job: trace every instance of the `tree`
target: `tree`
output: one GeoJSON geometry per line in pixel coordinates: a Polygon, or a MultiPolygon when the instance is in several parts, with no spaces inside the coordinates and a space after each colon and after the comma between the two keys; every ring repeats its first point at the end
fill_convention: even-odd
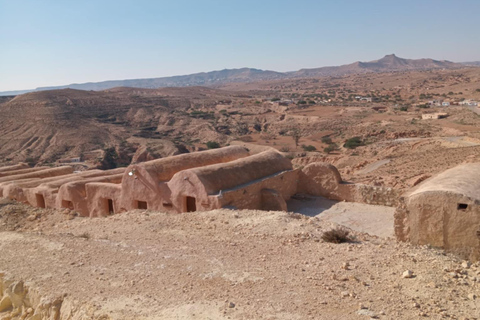
{"type": "Polygon", "coordinates": [[[118,154],[117,153],[115,147],[108,147],[104,149],[104,156],[101,162],[99,169],[106,170],[113,169],[117,167],[118,154]]]}
{"type": "Polygon", "coordinates": [[[302,135],[301,134],[300,130],[299,129],[296,129],[292,130],[292,131],[291,135],[294,140],[296,148],[297,146],[298,148],[299,142],[299,141],[302,135]]]}

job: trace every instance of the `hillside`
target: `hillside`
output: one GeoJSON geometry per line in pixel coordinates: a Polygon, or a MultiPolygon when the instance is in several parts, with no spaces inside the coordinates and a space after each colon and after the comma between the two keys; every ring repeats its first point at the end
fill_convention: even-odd
{"type": "Polygon", "coordinates": [[[149,141],[155,141],[160,156],[175,154],[185,149],[182,141],[175,140],[176,133],[184,134],[193,131],[196,137],[204,141],[213,140],[223,141],[218,133],[201,118],[189,117],[188,109],[198,106],[211,107],[224,100],[229,100],[234,95],[224,91],[205,88],[187,88],[146,89],[118,88],[100,92],[69,89],[34,92],[18,96],[0,104],[0,146],[0,158],[7,161],[52,162],[63,157],[77,157],[87,152],[112,146],[117,147],[121,145],[132,152],[140,145],[148,145],[149,141]],[[165,135],[170,137],[163,141],[165,135]]]}
{"type": "Polygon", "coordinates": [[[305,69],[285,73],[251,68],[229,69],[178,76],[143,79],[117,80],[64,85],[60,86],[42,87],[31,90],[0,92],[0,95],[9,95],[20,94],[30,91],[37,91],[63,89],[67,88],[83,90],[93,90],[98,91],[118,87],[152,88],[169,87],[202,86],[210,86],[223,85],[229,83],[244,83],[260,81],[312,77],[337,76],[375,72],[379,73],[383,72],[417,70],[442,69],[464,68],[466,65],[445,61],[441,61],[430,59],[403,59],[392,54],[386,56],[381,59],[368,62],[357,62],[347,65],[305,69]]]}

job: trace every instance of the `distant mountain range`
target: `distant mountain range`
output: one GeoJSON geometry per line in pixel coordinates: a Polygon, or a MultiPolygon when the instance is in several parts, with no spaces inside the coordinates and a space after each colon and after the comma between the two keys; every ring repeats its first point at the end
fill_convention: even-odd
{"type": "Polygon", "coordinates": [[[470,66],[480,66],[480,61],[474,61],[470,62],[462,62],[463,65],[470,66]]]}
{"type": "Polygon", "coordinates": [[[368,62],[355,62],[347,65],[306,69],[290,72],[279,72],[249,68],[233,69],[226,69],[218,71],[205,72],[188,75],[156,78],[121,80],[117,80],[66,85],[62,86],[42,87],[30,90],[12,91],[0,92],[0,95],[17,95],[29,92],[69,88],[73,89],[98,91],[118,87],[157,88],[166,87],[205,86],[219,85],[234,82],[251,82],[267,80],[289,79],[296,78],[309,78],[329,76],[340,76],[352,74],[376,73],[398,71],[462,68],[466,66],[480,66],[480,62],[456,63],[444,60],[422,59],[404,59],[391,54],[380,59],[368,62]]]}

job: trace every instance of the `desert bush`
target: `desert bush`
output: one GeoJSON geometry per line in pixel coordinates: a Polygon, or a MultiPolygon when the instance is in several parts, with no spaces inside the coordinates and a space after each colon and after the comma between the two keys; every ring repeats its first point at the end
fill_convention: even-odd
{"type": "Polygon", "coordinates": [[[206,144],[207,148],[210,149],[220,148],[220,144],[218,142],[212,141],[208,141],[206,144]]]}
{"type": "Polygon", "coordinates": [[[333,142],[331,138],[327,136],[323,136],[325,137],[322,137],[321,141],[326,144],[332,144],[333,142]]]}
{"type": "Polygon", "coordinates": [[[302,145],[303,150],[308,152],[312,152],[317,150],[315,146],[311,145],[302,145]]]}
{"type": "Polygon", "coordinates": [[[284,146],[280,148],[280,151],[283,152],[290,152],[290,148],[286,146],[284,146]]]}
{"type": "Polygon", "coordinates": [[[364,145],[364,142],[359,138],[361,137],[354,137],[349,139],[345,142],[344,147],[350,149],[354,149],[357,147],[364,145]]]}
{"type": "Polygon", "coordinates": [[[341,227],[337,227],[337,228],[327,231],[322,234],[321,239],[326,242],[339,244],[337,243],[340,243],[351,242],[352,240],[349,236],[349,231],[346,229],[341,227]]]}
{"type": "Polygon", "coordinates": [[[33,167],[38,163],[39,157],[27,157],[25,160],[26,163],[31,167],[33,167]]]}
{"type": "Polygon", "coordinates": [[[328,154],[334,151],[335,149],[336,148],[332,145],[330,145],[324,148],[324,152],[328,154]]]}

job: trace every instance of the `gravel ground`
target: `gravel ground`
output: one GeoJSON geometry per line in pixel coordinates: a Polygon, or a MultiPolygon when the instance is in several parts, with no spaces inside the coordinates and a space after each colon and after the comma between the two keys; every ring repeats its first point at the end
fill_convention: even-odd
{"type": "Polygon", "coordinates": [[[72,213],[30,208],[20,204],[3,202],[0,206],[0,270],[4,271],[4,279],[25,280],[25,285],[38,291],[44,297],[59,297],[64,304],[76,305],[76,317],[62,313],[60,319],[368,319],[478,319],[480,312],[480,264],[470,265],[438,250],[405,244],[354,231],[350,232],[351,242],[338,244],[323,242],[322,233],[335,227],[334,223],[314,217],[282,212],[216,210],[211,212],[180,214],[135,211],[106,218],[75,218],[72,213]]]}

